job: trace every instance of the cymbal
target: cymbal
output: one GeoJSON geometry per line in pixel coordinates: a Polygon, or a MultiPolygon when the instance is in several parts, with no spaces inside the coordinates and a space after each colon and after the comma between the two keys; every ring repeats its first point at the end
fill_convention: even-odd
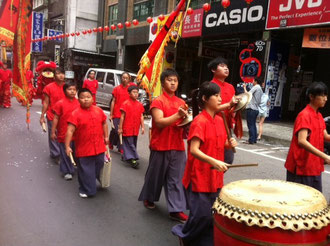
{"type": "Polygon", "coordinates": [[[245,109],[245,108],[250,101],[251,101],[252,97],[252,95],[251,94],[247,92],[248,93],[242,93],[236,96],[237,99],[239,100],[235,107],[234,112],[245,109]]]}
{"type": "Polygon", "coordinates": [[[193,115],[192,114],[188,114],[188,117],[184,118],[180,124],[178,124],[179,127],[184,126],[192,122],[193,118],[193,115]]]}

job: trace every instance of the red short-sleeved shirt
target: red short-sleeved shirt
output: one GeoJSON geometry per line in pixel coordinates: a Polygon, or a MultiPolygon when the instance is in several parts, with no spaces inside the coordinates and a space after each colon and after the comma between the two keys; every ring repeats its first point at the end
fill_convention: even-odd
{"type": "Polygon", "coordinates": [[[120,110],[122,103],[128,99],[129,99],[129,95],[128,90],[127,90],[129,86],[134,85],[136,86],[136,84],[131,82],[125,88],[122,84],[114,88],[112,94],[116,101],[115,102],[113,116],[113,118],[120,118],[121,114],[120,110]]]}
{"type": "Polygon", "coordinates": [[[64,142],[65,140],[65,136],[67,129],[67,121],[68,119],[71,115],[73,111],[79,107],[79,101],[75,98],[71,100],[65,97],[57,102],[54,106],[53,109],[53,113],[54,113],[59,116],[59,121],[57,127],[57,141],[60,142],[64,142]]]}
{"type": "Polygon", "coordinates": [[[2,74],[1,78],[3,81],[4,82],[10,82],[10,79],[12,79],[12,74],[11,70],[7,69],[6,70],[2,70],[2,74]]]}
{"type": "MultiPolygon", "coordinates": [[[[176,125],[180,120],[176,122],[171,125],[164,128],[158,128],[152,119],[152,136],[150,142],[150,148],[153,150],[160,151],[175,150],[184,151],[185,149],[183,138],[183,128],[176,125]]],[[[185,105],[185,102],[181,99],[175,96],[170,97],[166,92],[162,92],[164,93],[161,95],[152,102],[150,109],[157,108],[163,111],[163,114],[165,118],[170,116],[178,112],[178,108],[185,105]]]]}
{"type": "Polygon", "coordinates": [[[32,80],[34,76],[32,71],[31,70],[27,70],[26,73],[26,79],[29,84],[31,82],[31,78],[32,80]]]}
{"type": "Polygon", "coordinates": [[[81,87],[89,89],[92,93],[94,95],[96,94],[98,87],[98,82],[95,78],[95,80],[91,80],[87,79],[83,82],[83,86],[81,87]]]}
{"type": "Polygon", "coordinates": [[[308,104],[298,115],[295,121],[292,140],[287,158],[285,164],[286,169],[292,173],[299,175],[310,176],[317,176],[321,174],[324,170],[324,161],[322,158],[318,157],[302,148],[298,144],[298,132],[303,129],[308,129],[309,133],[308,140],[312,145],[318,149],[323,152],[324,150],[324,131],[326,128],[324,120],[321,113],[317,112],[308,104]]]}
{"type": "Polygon", "coordinates": [[[66,97],[65,96],[63,89],[63,85],[65,84],[59,85],[58,83],[54,82],[52,82],[45,87],[43,91],[44,94],[48,95],[49,99],[49,105],[46,113],[47,117],[48,120],[52,121],[54,117],[53,112],[53,108],[56,103],[60,100],[66,97]]]}
{"type": "Polygon", "coordinates": [[[122,105],[120,109],[121,111],[125,112],[125,118],[123,124],[123,136],[138,136],[141,123],[141,118],[143,111],[144,113],[144,108],[142,104],[138,101],[130,98],[129,99],[125,101],[122,105]]]}
{"type": "MultiPolygon", "coordinates": [[[[235,90],[233,86],[233,85],[223,81],[221,81],[215,78],[213,78],[211,82],[215,83],[220,87],[221,91],[221,97],[222,101],[221,104],[224,104],[230,102],[231,100],[235,95],[235,90]]],[[[229,119],[231,118],[229,115],[229,110],[224,110],[227,120],[228,123],[230,123],[229,119]]],[[[221,116],[221,113],[218,113],[219,116],[221,116]]],[[[232,124],[229,125],[232,126],[232,124]]]]}
{"type": "Polygon", "coordinates": [[[204,109],[193,121],[190,127],[188,139],[188,158],[184,173],[183,182],[184,187],[188,188],[190,183],[192,186],[192,191],[197,192],[217,192],[217,190],[223,186],[223,173],[211,168],[210,164],[203,162],[192,156],[190,152],[190,142],[195,136],[201,140],[200,150],[207,155],[222,161],[224,160],[224,148],[227,136],[224,125],[223,119],[217,114],[213,119],[204,109]]]}
{"type": "Polygon", "coordinates": [[[106,147],[104,141],[103,125],[107,118],[102,109],[96,106],[92,105],[90,108],[86,109],[79,107],[75,110],[72,113],[68,120],[68,123],[72,124],[76,127],[74,135],[75,139],[76,157],[84,157],[97,155],[102,153],[106,151],[106,147]]]}

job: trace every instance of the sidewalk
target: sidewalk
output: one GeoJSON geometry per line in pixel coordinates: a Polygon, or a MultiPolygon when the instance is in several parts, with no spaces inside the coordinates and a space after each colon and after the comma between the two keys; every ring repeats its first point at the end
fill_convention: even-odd
{"type": "MultiPolygon", "coordinates": [[[[261,138],[261,143],[265,143],[284,146],[289,147],[292,138],[293,128],[293,122],[265,122],[263,126],[263,134],[261,138]]],[[[247,120],[243,119],[243,130],[244,134],[243,138],[248,138],[248,130],[247,126],[246,121],[247,120]]],[[[257,130],[259,127],[257,122],[257,124],[257,130]]]]}

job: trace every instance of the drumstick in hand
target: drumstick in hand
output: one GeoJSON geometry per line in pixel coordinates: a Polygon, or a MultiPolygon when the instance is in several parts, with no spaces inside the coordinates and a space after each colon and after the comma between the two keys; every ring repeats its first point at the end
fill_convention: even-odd
{"type": "MultiPolygon", "coordinates": [[[[221,111],[221,115],[223,119],[225,127],[227,133],[227,137],[230,144],[230,140],[232,137],[232,135],[228,126],[228,124],[226,118],[226,117],[223,111],[221,111]]],[[[232,150],[235,154],[236,152],[236,151],[235,147],[232,147],[232,150]]]]}

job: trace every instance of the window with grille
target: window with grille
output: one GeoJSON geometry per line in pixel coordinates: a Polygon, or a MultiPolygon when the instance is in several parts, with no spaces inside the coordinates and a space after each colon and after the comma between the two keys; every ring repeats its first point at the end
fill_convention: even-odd
{"type": "MultiPolygon", "coordinates": [[[[112,27],[110,26],[114,24],[114,25],[118,24],[118,4],[114,4],[116,5],[110,5],[109,7],[109,11],[108,26],[110,27],[112,27]]],[[[114,33],[115,32],[111,29],[110,28],[109,35],[113,35],[114,33]]]]}

